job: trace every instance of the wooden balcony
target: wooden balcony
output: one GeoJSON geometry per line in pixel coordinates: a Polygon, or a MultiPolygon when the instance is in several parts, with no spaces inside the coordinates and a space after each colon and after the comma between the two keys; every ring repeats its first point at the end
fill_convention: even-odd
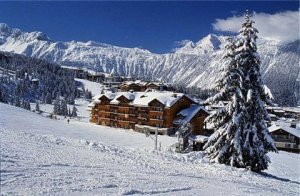
{"type": "Polygon", "coordinates": [[[151,115],[162,115],[165,113],[162,111],[156,111],[150,110],[149,113],[151,115]]]}
{"type": "Polygon", "coordinates": [[[163,122],[165,120],[161,119],[150,118],[149,120],[152,121],[163,122]]]}

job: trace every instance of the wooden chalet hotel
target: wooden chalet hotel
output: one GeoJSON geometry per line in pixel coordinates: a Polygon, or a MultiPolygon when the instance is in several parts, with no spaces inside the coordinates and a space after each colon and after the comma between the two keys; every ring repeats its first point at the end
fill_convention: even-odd
{"type": "Polygon", "coordinates": [[[167,134],[169,135],[174,133],[176,127],[180,126],[181,123],[190,122],[192,127],[193,135],[204,135],[204,119],[208,116],[208,112],[203,108],[195,103],[193,99],[186,95],[181,93],[177,93],[162,91],[156,91],[154,90],[146,92],[122,92],[101,94],[95,97],[93,102],[89,106],[91,113],[91,117],[90,121],[97,124],[107,126],[129,129],[133,129],[140,132],[147,130],[153,133],[157,129],[159,134],[167,134]]]}

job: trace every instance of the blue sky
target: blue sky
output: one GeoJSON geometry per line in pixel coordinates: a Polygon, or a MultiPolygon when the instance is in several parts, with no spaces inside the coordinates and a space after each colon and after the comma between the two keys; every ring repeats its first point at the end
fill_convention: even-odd
{"type": "Polygon", "coordinates": [[[172,51],[176,46],[177,41],[186,40],[198,41],[200,39],[210,33],[223,34],[222,29],[213,26],[217,19],[225,19],[237,15],[241,15],[245,9],[260,13],[275,14],[279,12],[292,11],[299,11],[299,1],[279,2],[280,1],[271,2],[256,2],[244,1],[238,2],[222,1],[204,2],[206,1],[190,2],[163,2],[0,2],[0,22],[7,23],[9,26],[18,28],[24,31],[42,31],[55,41],[69,41],[73,40],[82,41],[87,41],[91,40],[126,47],[141,47],[157,53],[163,53],[172,51]]]}

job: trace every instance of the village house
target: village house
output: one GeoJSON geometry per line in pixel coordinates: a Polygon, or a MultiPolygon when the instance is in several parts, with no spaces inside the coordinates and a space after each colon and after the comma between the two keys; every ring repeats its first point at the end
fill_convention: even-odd
{"type": "Polygon", "coordinates": [[[89,80],[89,81],[101,83],[104,82],[104,81],[108,74],[102,73],[104,72],[99,72],[91,70],[84,69],[75,67],[63,66],[61,67],[66,70],[71,71],[73,72],[75,77],[77,78],[89,80]]]}
{"type": "Polygon", "coordinates": [[[127,81],[120,84],[120,90],[123,92],[127,92],[132,90],[138,92],[144,91],[146,89],[142,88],[145,86],[139,83],[141,82],[137,82],[127,81]]]}
{"type": "Polygon", "coordinates": [[[171,84],[167,84],[156,82],[144,82],[140,80],[135,80],[137,81],[125,81],[120,84],[120,89],[122,92],[126,92],[131,90],[139,92],[143,92],[150,89],[158,90],[163,91],[175,91],[175,89],[171,84]]]}
{"type": "Polygon", "coordinates": [[[297,129],[296,124],[297,123],[291,123],[279,121],[277,121],[277,122],[273,124],[268,128],[275,142],[276,146],[278,150],[282,150],[290,152],[295,152],[300,153],[300,143],[299,145],[300,137],[300,133],[299,126],[297,129]]]}
{"type": "Polygon", "coordinates": [[[300,119],[300,108],[298,107],[267,107],[267,109],[270,115],[271,114],[276,115],[278,117],[291,118],[296,119],[300,119]]]}
{"type": "Polygon", "coordinates": [[[193,134],[197,135],[198,134],[204,133],[204,120],[209,113],[200,106],[196,105],[193,99],[186,95],[181,93],[165,92],[161,91],[139,92],[122,92],[102,94],[98,96],[94,97],[94,101],[89,105],[91,112],[91,122],[101,125],[135,130],[141,132],[150,131],[148,132],[153,133],[157,130],[159,134],[166,134],[170,135],[175,133],[175,129],[179,124],[181,122],[189,122],[193,128],[193,134]],[[192,111],[192,115],[188,113],[192,111]]]}

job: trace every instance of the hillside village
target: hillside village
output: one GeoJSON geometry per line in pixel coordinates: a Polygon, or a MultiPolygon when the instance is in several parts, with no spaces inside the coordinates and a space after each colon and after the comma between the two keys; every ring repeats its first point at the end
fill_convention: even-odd
{"type": "MultiPolygon", "coordinates": [[[[157,129],[158,134],[173,135],[178,131],[181,125],[188,123],[191,125],[191,132],[184,137],[189,137],[185,141],[192,144],[191,149],[201,150],[206,140],[213,132],[204,121],[208,114],[225,107],[227,103],[222,101],[217,104],[207,105],[203,105],[203,101],[196,98],[191,98],[190,95],[179,93],[170,83],[152,82],[144,82],[140,80],[132,80],[135,78],[100,73],[79,69],[73,69],[77,78],[84,78],[90,81],[99,83],[103,85],[102,90],[103,93],[93,97],[93,101],[88,107],[91,115],[90,122],[101,125],[135,130],[139,132],[145,132],[150,131],[153,135],[157,129]],[[195,137],[201,138],[195,142],[195,137]],[[104,93],[105,91],[111,93],[104,93]]],[[[290,152],[300,153],[299,135],[300,131],[299,125],[300,117],[300,107],[267,107],[271,119],[268,123],[269,129],[278,149],[290,152]]],[[[266,93],[271,93],[267,87],[266,93]]],[[[189,145],[185,144],[186,148],[189,145]]]]}
{"type": "MultiPolygon", "coordinates": [[[[291,98],[286,96],[292,90],[297,89],[296,85],[287,92],[273,91],[264,83],[264,77],[261,73],[261,60],[257,51],[256,42],[258,30],[253,26],[252,15],[246,10],[242,27],[236,36],[226,38],[226,42],[219,51],[223,56],[219,61],[224,63],[220,76],[216,78],[213,88],[200,88],[152,76],[146,77],[136,74],[127,74],[109,73],[74,65],[70,62],[55,62],[11,52],[0,51],[0,125],[4,127],[0,131],[1,145],[1,185],[4,195],[33,194],[88,194],[123,195],[138,194],[197,195],[203,189],[200,195],[233,194],[232,190],[224,189],[228,185],[232,186],[238,195],[266,194],[285,195],[299,195],[300,115],[300,107],[297,92],[291,98]],[[276,103],[280,97],[286,97],[276,103]],[[171,189],[170,184],[177,186],[171,189]],[[219,182],[223,187],[215,185],[219,182]],[[284,100],[290,101],[285,105],[284,100]]],[[[50,42],[50,38],[42,36],[42,40],[50,42]]],[[[3,24],[0,29],[11,29],[3,24]]],[[[207,73],[203,72],[200,78],[207,73]]]]}

